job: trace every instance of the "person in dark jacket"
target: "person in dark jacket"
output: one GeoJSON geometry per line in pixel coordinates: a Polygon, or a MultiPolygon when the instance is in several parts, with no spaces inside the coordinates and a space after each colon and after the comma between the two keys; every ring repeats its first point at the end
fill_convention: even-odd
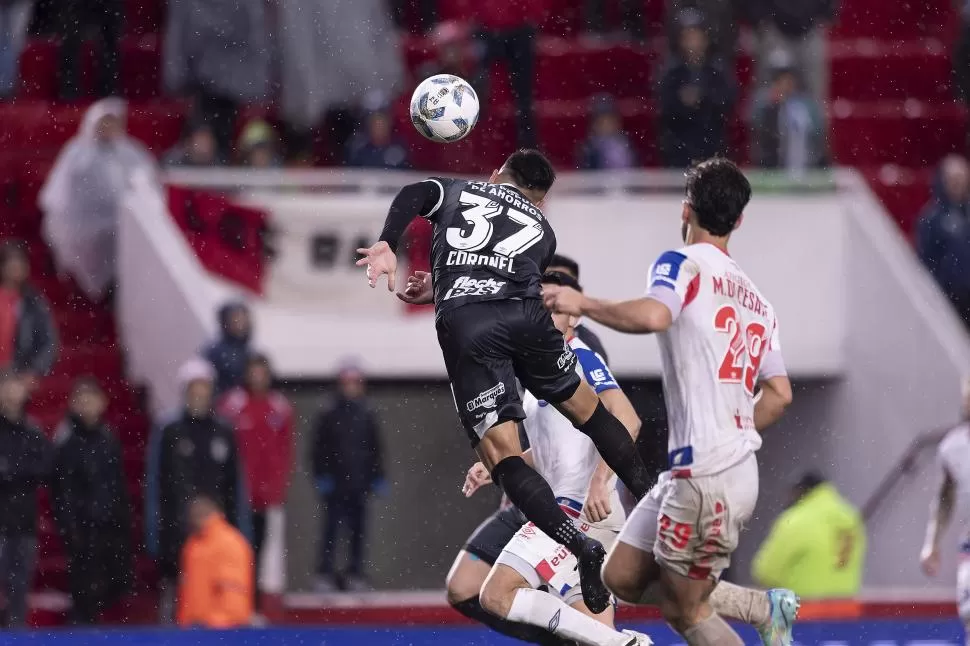
{"type": "Polygon", "coordinates": [[[251,338],[251,318],[249,308],[242,302],[235,301],[227,303],[220,308],[218,318],[222,332],[221,338],[203,350],[202,356],[211,363],[215,370],[215,395],[220,395],[232,388],[243,385],[246,368],[251,352],[250,344],[251,338]]]}
{"type": "Polygon", "coordinates": [[[957,155],[950,155],[942,162],[937,180],[934,185],[932,198],[925,208],[916,225],[916,247],[918,255],[966,323],[970,324],[970,166],[965,158],[957,155]]]}
{"type": "Polygon", "coordinates": [[[53,512],[68,555],[68,576],[73,605],[70,615],[73,624],[94,624],[104,610],[119,600],[129,585],[131,574],[131,522],[121,446],[113,431],[105,424],[103,417],[108,401],[98,382],[90,377],[81,377],[75,381],[70,398],[68,414],[59,427],[54,439],[55,453],[52,484],[53,512]]]}
{"type": "Polygon", "coordinates": [[[28,394],[24,380],[12,372],[0,373],[0,583],[6,605],[0,611],[0,626],[10,628],[26,626],[27,597],[33,578],[36,561],[37,539],[38,489],[50,476],[52,453],[50,444],[40,432],[25,420],[24,409],[28,394]]]}
{"type": "Polygon", "coordinates": [[[233,430],[213,415],[213,391],[214,371],[210,363],[195,357],[179,368],[178,381],[185,395],[184,408],[170,420],[160,425],[150,437],[146,461],[145,500],[146,548],[155,557],[162,584],[162,600],[160,604],[160,617],[163,623],[170,623],[174,609],[174,585],[179,573],[179,556],[189,531],[186,516],[189,502],[198,495],[210,496],[225,512],[226,518],[250,539],[252,535],[248,493],[244,487],[242,466],[233,430]]]}
{"type": "Polygon", "coordinates": [[[365,535],[366,504],[370,492],[380,493],[385,489],[378,419],[365,397],[365,380],[359,368],[347,363],[339,372],[337,393],[332,404],[321,413],[315,422],[315,440],[313,450],[313,471],[317,489],[326,512],[321,540],[317,587],[321,592],[334,591],[337,587],[334,564],[334,556],[340,528],[346,524],[350,534],[350,562],[341,582],[346,589],[361,589],[367,586],[363,570],[365,535]]]}
{"type": "Polygon", "coordinates": [[[0,244],[0,369],[10,370],[23,376],[29,389],[34,387],[38,378],[49,373],[58,356],[58,342],[56,328],[45,298],[31,287],[28,281],[30,266],[23,243],[9,240],[0,244]]]}
{"type": "Polygon", "coordinates": [[[759,87],[764,87],[770,82],[772,71],[770,61],[782,51],[792,60],[799,75],[812,99],[820,105],[825,106],[828,100],[829,70],[826,48],[827,39],[826,28],[834,20],[839,1],[833,0],[743,0],[740,5],[745,18],[757,28],[758,40],[756,63],[756,80],[759,87]]]}
{"type": "Polygon", "coordinates": [[[410,168],[407,148],[404,143],[393,130],[393,121],[388,107],[381,98],[371,98],[372,104],[366,112],[361,129],[348,143],[347,156],[347,165],[365,168],[404,169],[410,168]]]}
{"type": "Polygon", "coordinates": [[[660,145],[663,162],[668,167],[686,168],[696,161],[725,152],[727,145],[726,137],[727,121],[735,102],[735,89],[733,81],[723,69],[719,61],[709,56],[709,41],[700,14],[689,9],[680,16],[679,53],[671,60],[663,74],[659,85],[660,103],[660,145]]]}
{"type": "Polygon", "coordinates": [[[636,165],[636,156],[629,138],[622,128],[622,119],[614,98],[607,94],[599,94],[592,99],[590,107],[590,120],[589,133],[579,149],[577,156],[577,164],[580,169],[589,170],[615,170],[631,168],[636,165]]]}

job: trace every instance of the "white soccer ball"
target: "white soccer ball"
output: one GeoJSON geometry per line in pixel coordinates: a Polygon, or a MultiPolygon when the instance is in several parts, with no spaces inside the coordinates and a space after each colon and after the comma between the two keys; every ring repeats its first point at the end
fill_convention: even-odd
{"type": "Polygon", "coordinates": [[[474,89],[462,78],[447,74],[439,74],[428,78],[418,85],[411,98],[410,109],[411,120],[418,132],[430,140],[442,143],[458,141],[467,135],[475,125],[479,116],[479,101],[474,89]]]}

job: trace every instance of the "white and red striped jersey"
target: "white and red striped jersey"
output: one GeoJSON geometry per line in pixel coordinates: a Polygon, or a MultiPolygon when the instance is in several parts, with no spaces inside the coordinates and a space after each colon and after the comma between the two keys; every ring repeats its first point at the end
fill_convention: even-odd
{"type": "Polygon", "coordinates": [[[685,477],[715,474],[736,465],[761,446],[761,438],[754,425],[755,386],[758,380],[786,374],[780,350],[778,324],[773,308],[734,260],[714,245],[703,243],[663,253],[651,267],[647,296],[659,300],[669,308],[673,317],[673,324],[658,336],[663,368],[663,381],[669,424],[669,465],[674,474],[685,477]]]}

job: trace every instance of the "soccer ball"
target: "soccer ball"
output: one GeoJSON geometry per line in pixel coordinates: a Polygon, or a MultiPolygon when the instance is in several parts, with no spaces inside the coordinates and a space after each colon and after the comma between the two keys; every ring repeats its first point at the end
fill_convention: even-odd
{"type": "Polygon", "coordinates": [[[474,89],[462,78],[447,74],[439,74],[425,79],[415,90],[410,101],[410,113],[412,122],[420,134],[433,141],[443,143],[458,141],[467,135],[477,122],[479,114],[479,101],[474,89]]]}

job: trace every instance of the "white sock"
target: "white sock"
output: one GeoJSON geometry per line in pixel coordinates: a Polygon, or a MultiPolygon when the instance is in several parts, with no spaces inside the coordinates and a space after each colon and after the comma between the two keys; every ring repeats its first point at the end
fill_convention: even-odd
{"type": "Polygon", "coordinates": [[[742,621],[757,627],[769,623],[770,619],[770,605],[766,593],[762,591],[743,587],[723,581],[717,584],[710,596],[709,600],[715,612],[719,615],[742,621]]]}
{"type": "Polygon", "coordinates": [[[562,600],[547,593],[532,589],[520,588],[515,595],[507,619],[514,622],[523,623],[546,629],[560,637],[575,640],[591,646],[624,646],[631,641],[631,637],[619,632],[565,604],[562,600]]]}

